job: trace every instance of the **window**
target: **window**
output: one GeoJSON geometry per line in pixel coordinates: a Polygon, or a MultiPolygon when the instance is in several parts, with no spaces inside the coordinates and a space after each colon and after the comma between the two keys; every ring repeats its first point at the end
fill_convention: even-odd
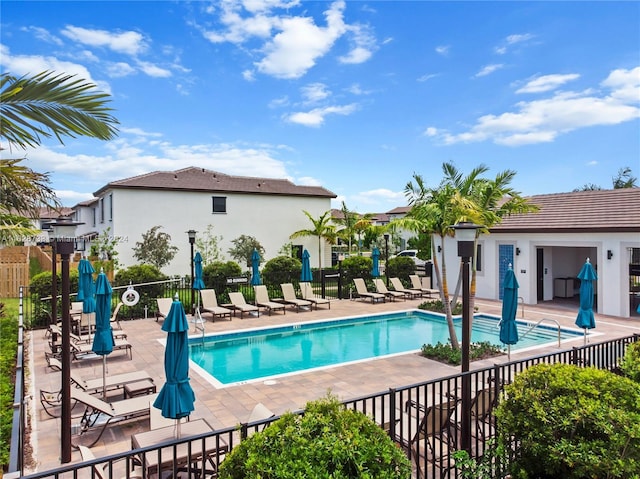
{"type": "Polygon", "coordinates": [[[97,212],[95,207],[93,208],[92,209],[92,226],[96,227],[96,220],[97,212]]]}
{"type": "Polygon", "coordinates": [[[104,223],[105,217],[104,202],[104,198],[101,198],[99,201],[100,215],[100,223],[104,223]]]}
{"type": "Polygon", "coordinates": [[[226,197],[218,197],[214,196],[213,198],[212,196],[213,204],[213,213],[226,213],[226,197]]]}
{"type": "Polygon", "coordinates": [[[477,244],[476,259],[476,271],[481,273],[482,269],[482,246],[481,244],[477,244]]]}
{"type": "Polygon", "coordinates": [[[113,219],[113,196],[112,194],[113,193],[109,194],[109,221],[112,221],[113,219]]]}

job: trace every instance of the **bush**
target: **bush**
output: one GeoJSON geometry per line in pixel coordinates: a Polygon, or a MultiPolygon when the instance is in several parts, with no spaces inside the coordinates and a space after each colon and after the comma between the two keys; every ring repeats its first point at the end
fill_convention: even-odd
{"type": "Polygon", "coordinates": [[[607,371],[561,364],[538,364],[516,376],[512,384],[505,387],[506,395],[496,409],[499,435],[498,440],[503,445],[511,444],[515,448],[510,467],[513,479],[534,478],[626,478],[637,477],[640,472],[640,389],[637,384],[630,380],[607,371]]]}
{"type": "Polygon", "coordinates": [[[11,442],[12,424],[15,383],[16,360],[18,333],[17,311],[10,311],[14,314],[6,314],[5,305],[0,301],[0,421],[0,464],[7,465],[9,461],[9,455],[11,442]]]}
{"type": "MultiPolygon", "coordinates": [[[[462,361],[462,350],[453,348],[450,343],[444,344],[439,342],[435,345],[423,345],[421,349],[421,354],[425,357],[449,364],[460,365],[462,361]]],[[[492,357],[503,354],[501,348],[488,342],[470,343],[470,361],[492,357]]]]}
{"type": "MultiPolygon", "coordinates": [[[[417,306],[419,309],[441,313],[445,315],[444,304],[440,299],[433,301],[426,301],[417,306]]],[[[462,315],[462,305],[459,301],[452,309],[452,315],[462,315]]]]}
{"type": "Polygon", "coordinates": [[[371,273],[373,266],[373,260],[370,258],[362,256],[351,256],[342,261],[342,274],[343,272],[342,282],[343,286],[348,290],[356,290],[353,281],[354,278],[362,278],[366,281],[372,278],[371,273]]]}
{"type": "MultiPolygon", "coordinates": [[[[47,327],[49,324],[49,315],[51,312],[51,300],[41,301],[40,299],[44,297],[52,297],[52,272],[46,271],[32,277],[29,287],[32,300],[34,305],[40,305],[40,307],[35,306],[33,316],[30,324],[25,324],[26,327],[47,327]]],[[[77,268],[71,268],[69,272],[70,286],[70,292],[77,292],[78,284],[78,272],[77,268]]],[[[60,296],[62,289],[62,285],[61,268],[57,269],[57,292],[60,296]]],[[[57,309],[59,315],[61,312],[61,298],[57,303],[57,309]]],[[[70,298],[73,302],[74,297],[70,298]]]]}
{"type": "MultiPolygon", "coordinates": [[[[120,270],[115,276],[113,286],[123,286],[167,280],[169,278],[161,273],[157,267],[147,264],[141,264],[132,266],[126,269],[120,270]]],[[[150,312],[157,309],[156,302],[156,298],[165,296],[165,285],[161,284],[155,284],[136,289],[140,296],[139,302],[133,306],[123,306],[121,312],[121,316],[132,317],[144,317],[145,311],[145,305],[150,312]]]]}
{"type": "Polygon", "coordinates": [[[295,258],[284,256],[278,256],[266,262],[262,271],[261,270],[263,284],[267,285],[272,290],[281,291],[279,284],[286,283],[298,283],[301,273],[302,265],[301,261],[295,258]]]}
{"type": "Polygon", "coordinates": [[[620,369],[625,376],[636,382],[640,383],[640,342],[636,342],[629,345],[620,365],[620,369]]]}
{"type": "Polygon", "coordinates": [[[389,277],[397,277],[406,280],[409,278],[409,275],[414,274],[416,270],[416,266],[415,263],[411,257],[403,256],[399,256],[394,258],[390,258],[388,262],[387,267],[389,277]]]}
{"type": "Polygon", "coordinates": [[[260,432],[254,434],[234,448],[221,464],[219,474],[220,479],[256,479],[260,478],[279,479],[289,478],[374,479],[408,479],[411,475],[411,464],[402,451],[377,424],[360,412],[345,408],[334,398],[328,397],[317,401],[309,402],[303,415],[286,414],[260,432]]]}
{"type": "Polygon", "coordinates": [[[229,302],[228,293],[230,290],[226,282],[227,277],[236,277],[244,275],[239,264],[233,261],[224,262],[220,261],[215,261],[203,268],[203,280],[207,288],[214,289],[216,292],[218,303],[225,303],[229,302]]]}

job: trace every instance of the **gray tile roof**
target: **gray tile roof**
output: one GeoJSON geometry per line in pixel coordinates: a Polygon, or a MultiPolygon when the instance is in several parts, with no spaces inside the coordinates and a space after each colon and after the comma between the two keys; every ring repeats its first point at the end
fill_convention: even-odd
{"type": "Polygon", "coordinates": [[[287,180],[279,179],[236,176],[228,175],[218,172],[195,167],[191,167],[174,171],[157,171],[142,175],[115,181],[109,183],[93,194],[97,196],[109,189],[129,188],[134,189],[151,189],[201,191],[215,193],[236,193],[299,196],[336,198],[334,193],[322,187],[314,186],[303,186],[297,185],[287,180]]]}
{"type": "Polygon", "coordinates": [[[501,224],[492,228],[491,232],[497,233],[534,232],[538,233],[545,232],[640,232],[640,188],[627,188],[623,189],[584,191],[576,192],[539,195],[528,197],[531,203],[538,205],[540,209],[537,213],[517,214],[504,218],[501,224]]]}

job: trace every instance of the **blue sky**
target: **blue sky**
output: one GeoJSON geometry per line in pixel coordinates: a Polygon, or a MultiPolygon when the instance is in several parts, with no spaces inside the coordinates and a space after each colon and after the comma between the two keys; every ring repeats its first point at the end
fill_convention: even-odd
{"type": "Polygon", "coordinates": [[[383,212],[405,204],[404,187],[416,172],[424,177],[428,186],[438,186],[442,162],[452,162],[465,173],[484,162],[492,176],[507,168],[518,172],[512,185],[524,195],[571,191],[590,182],[609,189],[618,169],[628,165],[640,177],[640,2],[534,2],[318,1],[256,0],[215,2],[93,1],[3,1],[1,7],[0,69],[18,76],[49,70],[78,74],[113,96],[112,106],[121,126],[118,138],[106,143],[83,138],[66,140],[64,146],[50,140],[26,154],[30,168],[51,172],[52,184],[65,205],[73,206],[110,181],[154,171],[197,166],[236,175],[287,178],[297,184],[321,185],[337,194],[336,207],[344,200],[349,209],[361,212],[383,212]]]}

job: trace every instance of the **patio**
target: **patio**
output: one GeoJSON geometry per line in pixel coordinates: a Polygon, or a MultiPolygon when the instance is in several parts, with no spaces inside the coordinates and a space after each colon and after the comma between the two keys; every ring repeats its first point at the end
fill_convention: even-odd
{"type": "MultiPolygon", "coordinates": [[[[207,380],[192,370],[190,374],[191,384],[197,397],[192,419],[204,419],[215,429],[233,426],[246,421],[256,403],[261,402],[276,414],[301,409],[307,401],[324,396],[329,391],[343,400],[387,390],[391,387],[402,386],[452,374],[459,372],[459,368],[428,360],[415,353],[363,362],[346,366],[332,367],[319,371],[288,376],[265,382],[261,381],[218,389],[214,388],[207,380]]],[[[29,358],[31,375],[28,394],[33,398],[30,405],[31,423],[31,441],[34,463],[27,467],[27,472],[48,470],[60,465],[59,419],[52,419],[44,411],[38,400],[40,390],[59,390],[59,375],[47,367],[44,352],[48,347],[43,330],[30,332],[29,358]]],[[[365,301],[337,300],[328,308],[283,315],[264,315],[212,322],[208,319],[205,324],[206,333],[210,333],[257,327],[409,309],[416,307],[421,300],[413,300],[372,304],[365,301]]],[[[122,327],[133,347],[133,359],[129,360],[126,355],[115,354],[108,357],[108,371],[110,375],[140,370],[148,372],[159,388],[164,384],[163,347],[159,341],[167,336],[161,329],[161,323],[149,318],[122,322],[122,327]]],[[[132,435],[149,430],[149,418],[109,427],[92,450],[97,457],[130,450],[132,435]]],[[[591,337],[593,342],[640,333],[640,322],[627,319],[596,315],[597,326],[591,337]]],[[[524,319],[535,321],[544,318],[556,320],[563,326],[575,327],[576,310],[537,306],[524,306],[524,319]]],[[[72,370],[85,378],[102,377],[102,363],[100,358],[72,361],[72,370]]],[[[495,301],[475,300],[480,313],[500,315],[501,303],[495,301]]],[[[548,347],[522,353],[512,352],[512,360],[559,349],[548,347]]],[[[472,363],[472,368],[508,361],[506,354],[498,358],[472,363]]],[[[582,345],[582,337],[563,343],[561,349],[582,345]]],[[[72,424],[77,422],[82,410],[80,406],[74,408],[72,424]]],[[[72,462],[80,462],[80,452],[73,450],[72,462]]],[[[521,319],[521,307],[517,317],[521,319]]]]}

